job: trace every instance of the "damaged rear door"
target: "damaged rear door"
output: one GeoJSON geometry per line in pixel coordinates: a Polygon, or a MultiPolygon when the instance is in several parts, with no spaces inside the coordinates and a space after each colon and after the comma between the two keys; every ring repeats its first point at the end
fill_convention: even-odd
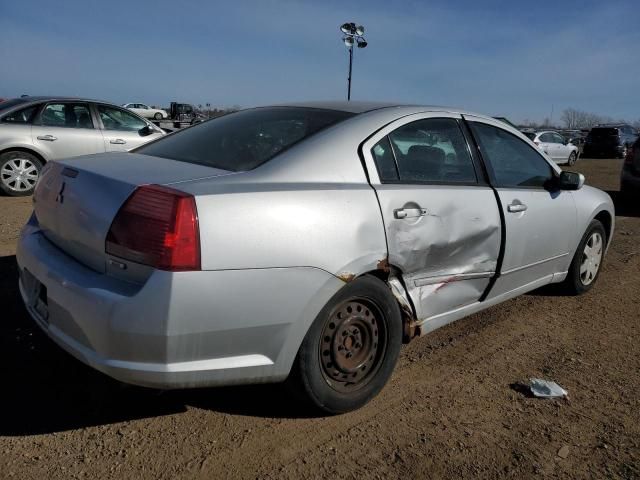
{"type": "Polygon", "coordinates": [[[417,319],[423,320],[478,301],[496,272],[501,240],[501,221],[495,194],[486,182],[478,161],[474,158],[463,133],[460,115],[435,112],[407,116],[383,128],[363,144],[362,152],[369,171],[370,181],[378,196],[387,236],[389,262],[401,270],[406,288],[415,306],[417,319]]]}

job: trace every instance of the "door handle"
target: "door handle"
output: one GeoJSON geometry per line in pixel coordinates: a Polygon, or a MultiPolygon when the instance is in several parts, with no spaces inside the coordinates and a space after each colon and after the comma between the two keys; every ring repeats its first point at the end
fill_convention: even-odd
{"type": "Polygon", "coordinates": [[[413,218],[423,216],[427,214],[427,209],[411,208],[402,208],[394,210],[394,216],[396,219],[413,218]]]}
{"type": "Polygon", "coordinates": [[[126,141],[122,139],[111,139],[110,142],[112,144],[116,144],[121,145],[126,144],[126,141]]]}
{"type": "Polygon", "coordinates": [[[513,213],[522,212],[526,211],[528,207],[526,205],[519,202],[514,201],[513,203],[508,205],[508,211],[513,213]]]}
{"type": "Polygon", "coordinates": [[[58,138],[52,135],[48,134],[46,135],[37,136],[38,141],[39,140],[48,141],[54,141],[58,138]]]}

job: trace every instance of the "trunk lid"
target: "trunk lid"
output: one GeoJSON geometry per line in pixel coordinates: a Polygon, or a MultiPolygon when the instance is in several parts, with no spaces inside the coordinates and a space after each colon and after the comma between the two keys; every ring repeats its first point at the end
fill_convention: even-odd
{"type": "MultiPolygon", "coordinates": [[[[44,235],[57,247],[86,266],[100,273],[107,273],[113,270],[108,264],[108,256],[105,252],[105,240],[113,219],[124,202],[140,184],[166,184],[229,174],[230,172],[209,167],[140,154],[120,153],[107,153],[52,162],[48,163],[39,181],[33,197],[35,214],[44,235]]],[[[136,281],[136,271],[120,272],[117,276],[136,281]]]]}

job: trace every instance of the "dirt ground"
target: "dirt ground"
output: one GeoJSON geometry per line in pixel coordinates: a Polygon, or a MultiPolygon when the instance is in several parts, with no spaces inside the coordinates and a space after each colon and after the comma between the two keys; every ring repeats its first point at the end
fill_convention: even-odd
{"type": "Polygon", "coordinates": [[[379,396],[362,410],[336,417],[313,417],[277,386],[161,392],[125,386],[87,368],[53,345],[28,317],[19,300],[14,252],[18,231],[31,211],[31,199],[0,198],[0,379],[0,478],[35,479],[80,478],[449,478],[640,478],[640,208],[623,204],[617,192],[620,160],[580,160],[574,168],[586,174],[588,183],[609,191],[617,205],[616,232],[597,285],[584,297],[560,297],[536,291],[450,325],[404,347],[394,376],[379,396]],[[570,400],[542,400],[528,397],[519,386],[531,376],[555,380],[569,391],[570,400]]]}

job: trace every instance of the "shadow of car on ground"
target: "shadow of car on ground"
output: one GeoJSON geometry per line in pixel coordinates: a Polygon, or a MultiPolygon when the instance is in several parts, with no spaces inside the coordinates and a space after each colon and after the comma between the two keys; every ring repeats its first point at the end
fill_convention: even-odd
{"type": "Polygon", "coordinates": [[[188,406],[248,416],[294,418],[311,417],[316,414],[291,394],[283,385],[254,385],[250,386],[164,391],[125,385],[85,365],[65,352],[44,334],[31,318],[23,306],[18,287],[18,271],[15,256],[0,257],[0,298],[4,316],[0,324],[0,370],[3,386],[0,396],[0,435],[9,436],[40,434],[185,412],[188,406]]]}

